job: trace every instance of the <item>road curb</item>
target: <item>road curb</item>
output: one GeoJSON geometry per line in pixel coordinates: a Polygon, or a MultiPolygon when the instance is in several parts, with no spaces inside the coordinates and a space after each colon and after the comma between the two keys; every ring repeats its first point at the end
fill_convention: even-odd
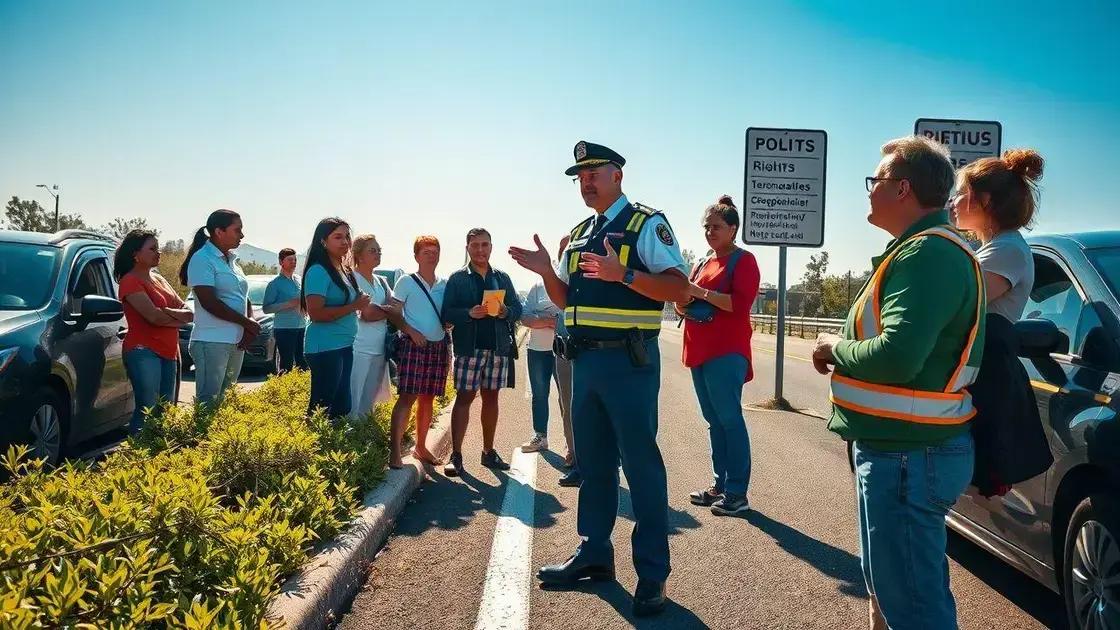
{"type": "MultiPolygon", "coordinates": [[[[363,584],[370,564],[390,533],[397,518],[432,467],[407,456],[401,470],[387,470],[386,479],[364,496],[361,511],[339,536],[322,548],[303,565],[299,571],[288,579],[270,605],[267,614],[267,619],[282,621],[283,627],[298,630],[320,629],[337,620],[337,613],[355,594],[363,584]]],[[[453,404],[449,403],[437,418],[438,424],[430,430],[428,442],[438,457],[450,449],[450,413],[453,404]]]]}

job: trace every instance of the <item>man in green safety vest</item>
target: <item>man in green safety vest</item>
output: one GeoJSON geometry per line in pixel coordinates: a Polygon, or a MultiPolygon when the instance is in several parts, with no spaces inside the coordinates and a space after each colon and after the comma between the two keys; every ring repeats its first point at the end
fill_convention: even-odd
{"type": "Polygon", "coordinates": [[[949,585],[944,516],[969,484],[973,469],[974,448],[968,422],[975,413],[967,387],[974,381],[981,359],[984,337],[985,302],[982,272],[969,244],[950,226],[945,208],[955,178],[946,147],[931,140],[915,135],[886,143],[876,174],[865,179],[871,205],[868,221],[894,237],[882,255],[872,259],[873,273],[849,313],[841,335],[820,335],[812,357],[819,372],[832,372],[830,397],[834,406],[828,428],[852,443],[856,475],[862,568],[871,598],[871,628],[957,628],[955,603],[949,585]]]}

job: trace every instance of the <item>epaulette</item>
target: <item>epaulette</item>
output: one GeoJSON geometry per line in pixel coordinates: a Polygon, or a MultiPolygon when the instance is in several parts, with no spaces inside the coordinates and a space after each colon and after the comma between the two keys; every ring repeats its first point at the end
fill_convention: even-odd
{"type": "Polygon", "coordinates": [[[650,216],[657,214],[663,214],[658,210],[640,203],[635,202],[631,204],[638,211],[650,216]]]}

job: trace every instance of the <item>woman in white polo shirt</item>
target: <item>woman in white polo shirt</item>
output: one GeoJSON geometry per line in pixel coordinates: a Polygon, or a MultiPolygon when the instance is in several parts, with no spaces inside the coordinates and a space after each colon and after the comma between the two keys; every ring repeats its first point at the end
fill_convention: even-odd
{"type": "Polygon", "coordinates": [[[242,220],[237,212],[220,208],[209,215],[206,225],[197,231],[179,271],[180,282],[190,287],[194,295],[194,323],[188,348],[195,366],[196,398],[197,403],[220,402],[226,389],[235,384],[243,362],[244,350],[260,332],[260,325],[252,316],[252,308],[248,299],[248,284],[234,251],[243,239],[242,220]]]}
{"type": "Polygon", "coordinates": [[[402,464],[402,440],[413,403],[417,403],[417,423],[415,457],[437,466],[440,462],[426,447],[426,438],[432,417],[434,398],[444,393],[450,364],[449,340],[446,327],[440,315],[446,286],[445,279],[438,278],[435,273],[440,257],[440,243],[434,236],[421,236],[414,241],[414,253],[418,266],[418,272],[400,277],[394,288],[394,303],[402,307],[403,323],[399,335],[397,355],[399,366],[398,399],[393,411],[391,424],[390,467],[399,468],[402,464]]]}
{"type": "Polygon", "coordinates": [[[354,238],[351,253],[354,278],[359,290],[370,296],[370,304],[359,315],[357,330],[353,345],[353,363],[351,373],[351,417],[358,417],[370,412],[374,404],[390,399],[389,379],[385,351],[389,312],[386,307],[393,296],[388,281],[374,273],[374,269],[381,263],[381,248],[373,234],[361,234],[354,238]]]}

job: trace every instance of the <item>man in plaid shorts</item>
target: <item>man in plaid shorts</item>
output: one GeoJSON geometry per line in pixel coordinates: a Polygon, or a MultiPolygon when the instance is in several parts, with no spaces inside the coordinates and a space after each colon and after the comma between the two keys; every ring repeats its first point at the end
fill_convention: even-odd
{"type": "Polygon", "coordinates": [[[451,416],[453,451],[444,471],[447,476],[457,476],[463,473],[462,447],[469,419],[470,407],[477,394],[481,392],[482,403],[481,416],[483,435],[482,465],[495,470],[507,470],[511,467],[501,459],[493,446],[499,412],[498,393],[500,389],[513,386],[514,366],[514,344],[512,323],[520,320],[522,308],[519,298],[508,275],[491,267],[492,242],[489,232],[482,228],[474,228],[467,233],[467,251],[470,261],[466,266],[449,277],[442,309],[444,321],[453,324],[452,337],[455,357],[453,377],[457,393],[451,416]],[[488,309],[485,298],[494,291],[504,291],[501,302],[488,309]]]}

